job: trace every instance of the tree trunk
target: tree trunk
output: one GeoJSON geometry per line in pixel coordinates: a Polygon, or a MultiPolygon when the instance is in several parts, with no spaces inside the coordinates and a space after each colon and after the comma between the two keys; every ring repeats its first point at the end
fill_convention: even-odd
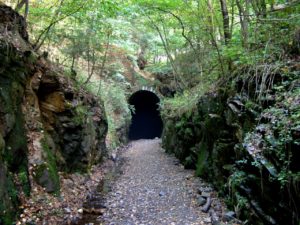
{"type": "Polygon", "coordinates": [[[223,19],[223,25],[224,35],[225,43],[227,46],[231,38],[230,27],[230,21],[228,11],[227,4],[226,0],[220,0],[221,8],[223,19]]]}
{"type": "MultiPolygon", "coordinates": [[[[261,17],[265,18],[267,14],[267,8],[266,1],[264,0],[254,0],[254,1],[252,0],[251,3],[253,9],[257,17],[257,18],[261,17]]],[[[271,1],[271,5],[273,4],[271,1]]]]}
{"type": "Polygon", "coordinates": [[[105,50],[104,56],[101,64],[99,79],[100,79],[99,85],[97,93],[97,97],[100,93],[101,89],[102,82],[101,84],[103,73],[107,59],[108,49],[109,51],[110,40],[112,33],[112,31],[108,31],[107,36],[107,40],[105,50]]]}
{"type": "Polygon", "coordinates": [[[266,1],[264,0],[260,0],[260,4],[261,14],[263,18],[266,18],[267,14],[267,10],[266,1]]]}
{"type": "Polygon", "coordinates": [[[33,46],[35,51],[39,50],[42,45],[43,45],[49,34],[51,29],[59,20],[57,20],[57,16],[58,18],[64,1],[65,0],[61,0],[60,4],[54,15],[50,24],[45,30],[41,33],[36,42],[33,46]]]}
{"type": "Polygon", "coordinates": [[[236,0],[236,3],[238,8],[240,21],[241,27],[241,32],[243,40],[243,45],[246,49],[248,46],[248,20],[247,16],[250,16],[246,12],[248,11],[249,7],[248,0],[246,0],[246,10],[243,6],[240,1],[241,0],[236,0]]]}
{"type": "Polygon", "coordinates": [[[232,36],[234,25],[234,19],[235,15],[234,17],[235,13],[235,0],[231,0],[231,16],[232,14],[231,21],[230,32],[231,36],[232,36]]]}
{"type": "MultiPolygon", "coordinates": [[[[96,62],[95,55],[95,51],[93,48],[92,53],[92,65],[90,70],[90,62],[88,62],[88,77],[86,81],[85,80],[84,84],[87,84],[90,80],[92,77],[93,76],[96,62]]],[[[88,61],[90,61],[89,59],[88,61]]]]}
{"type": "Polygon", "coordinates": [[[211,42],[212,46],[216,49],[218,57],[220,68],[223,76],[225,75],[225,71],[224,69],[222,56],[215,36],[214,22],[213,18],[214,12],[213,5],[211,0],[208,0],[207,2],[207,6],[209,11],[208,18],[208,22],[209,20],[208,26],[209,34],[211,38],[211,42]]]}
{"type": "Polygon", "coordinates": [[[72,72],[74,69],[75,64],[75,60],[76,56],[74,54],[72,57],[71,70],[72,72]]]}
{"type": "Polygon", "coordinates": [[[76,55],[73,55],[72,58],[71,70],[70,68],[71,72],[71,78],[74,79],[75,79],[77,74],[75,69],[73,68],[75,67],[76,55]]]}
{"type": "Polygon", "coordinates": [[[29,10],[29,0],[22,0],[22,1],[18,3],[15,9],[16,11],[20,11],[23,7],[25,4],[25,8],[24,19],[26,20],[28,16],[29,10]]]}
{"type": "Polygon", "coordinates": [[[167,13],[171,15],[178,21],[180,25],[182,30],[181,34],[182,36],[187,42],[193,51],[194,51],[195,55],[197,54],[196,50],[191,40],[186,34],[186,29],[184,24],[181,18],[175,14],[171,11],[165,10],[166,9],[156,8],[160,11],[167,13]]]}
{"type": "Polygon", "coordinates": [[[185,85],[184,81],[181,78],[172,56],[170,52],[169,46],[166,35],[165,30],[163,25],[163,29],[164,35],[161,30],[158,26],[151,18],[148,14],[147,16],[153,27],[158,33],[163,45],[165,51],[167,56],[167,60],[169,61],[173,71],[174,76],[174,80],[176,84],[179,89],[182,89],[180,82],[178,82],[180,78],[180,81],[181,79],[183,85],[185,85]]]}

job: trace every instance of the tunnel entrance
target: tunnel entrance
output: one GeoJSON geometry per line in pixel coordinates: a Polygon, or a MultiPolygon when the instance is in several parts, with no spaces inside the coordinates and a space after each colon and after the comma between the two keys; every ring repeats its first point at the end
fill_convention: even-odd
{"type": "Polygon", "coordinates": [[[157,95],[150,91],[141,90],[134,93],[129,99],[129,104],[134,106],[135,110],[132,114],[132,119],[129,131],[129,140],[148,139],[152,139],[156,137],[161,137],[163,126],[163,124],[158,107],[160,100],[157,95]]]}

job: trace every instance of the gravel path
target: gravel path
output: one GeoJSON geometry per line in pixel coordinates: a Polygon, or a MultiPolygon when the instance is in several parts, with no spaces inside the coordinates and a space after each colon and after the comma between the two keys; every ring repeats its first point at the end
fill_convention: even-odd
{"type": "MultiPolygon", "coordinates": [[[[124,225],[139,224],[137,225],[148,224],[170,225],[175,224],[183,225],[202,224],[210,224],[211,220],[209,213],[203,213],[197,203],[197,193],[202,188],[206,189],[212,193],[211,188],[199,183],[200,179],[193,177],[193,171],[184,169],[173,156],[167,155],[160,146],[161,140],[157,139],[155,140],[141,140],[132,142],[132,146],[123,155],[126,161],[123,169],[123,173],[117,180],[108,194],[105,199],[106,210],[102,217],[104,224],[124,225]]],[[[218,202],[219,210],[223,207],[218,202]]]]}

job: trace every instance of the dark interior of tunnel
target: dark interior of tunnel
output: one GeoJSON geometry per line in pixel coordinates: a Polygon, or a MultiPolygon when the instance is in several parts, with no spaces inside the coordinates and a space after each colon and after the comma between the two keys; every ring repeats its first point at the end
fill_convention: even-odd
{"type": "Polygon", "coordinates": [[[142,90],[136,92],[131,96],[129,100],[129,104],[134,106],[135,110],[132,114],[132,119],[129,131],[129,140],[148,139],[152,139],[156,137],[161,137],[163,127],[163,123],[160,115],[158,103],[161,102],[157,95],[149,91],[142,90]]]}

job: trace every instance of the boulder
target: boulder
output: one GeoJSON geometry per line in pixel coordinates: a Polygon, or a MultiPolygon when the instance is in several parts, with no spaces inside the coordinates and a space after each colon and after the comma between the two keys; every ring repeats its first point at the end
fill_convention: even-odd
{"type": "Polygon", "coordinates": [[[39,166],[38,167],[36,170],[36,175],[35,177],[38,184],[45,188],[46,192],[50,193],[57,192],[59,191],[58,174],[54,173],[55,174],[52,174],[50,169],[48,168],[46,164],[43,164],[39,166]]]}

